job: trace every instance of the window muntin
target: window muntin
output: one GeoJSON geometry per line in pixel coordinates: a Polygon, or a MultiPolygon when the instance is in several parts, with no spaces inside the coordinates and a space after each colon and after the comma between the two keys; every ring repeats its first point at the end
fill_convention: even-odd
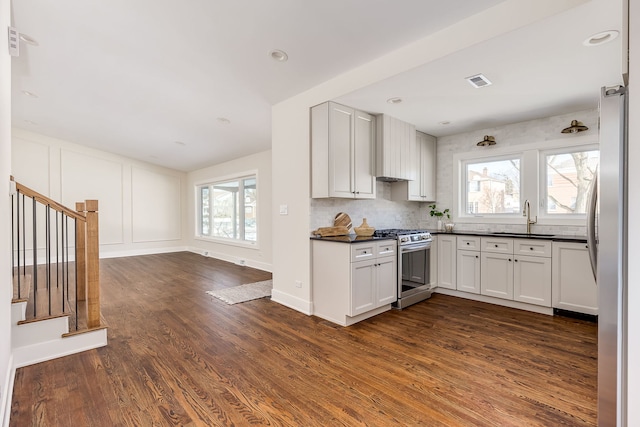
{"type": "Polygon", "coordinates": [[[497,159],[471,160],[464,162],[463,167],[465,190],[463,194],[464,200],[463,206],[467,207],[466,215],[516,215],[520,213],[521,173],[521,159],[516,156],[497,159]]]}
{"type": "Polygon", "coordinates": [[[585,215],[589,194],[589,190],[599,162],[599,150],[574,149],[561,151],[547,152],[543,154],[543,165],[546,185],[543,190],[544,213],[548,215],[585,215]]]}
{"type": "Polygon", "coordinates": [[[197,189],[199,210],[198,215],[198,226],[197,230],[200,237],[206,237],[252,243],[257,243],[257,179],[255,175],[198,185],[197,189]]]}

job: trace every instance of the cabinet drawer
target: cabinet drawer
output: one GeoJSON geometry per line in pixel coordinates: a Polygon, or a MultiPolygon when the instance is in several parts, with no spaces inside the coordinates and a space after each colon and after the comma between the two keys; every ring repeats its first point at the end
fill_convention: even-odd
{"type": "Polygon", "coordinates": [[[354,262],[369,259],[375,258],[376,256],[377,246],[375,242],[364,244],[363,242],[362,244],[352,245],[352,254],[351,261],[354,262]]]}
{"type": "Polygon", "coordinates": [[[539,256],[546,257],[551,257],[551,241],[518,239],[514,239],[514,254],[519,255],[539,256]]]}
{"type": "Polygon", "coordinates": [[[513,249],[514,243],[512,239],[484,237],[483,237],[481,239],[481,250],[484,252],[498,253],[513,254],[513,249]]]}
{"type": "Polygon", "coordinates": [[[395,240],[390,240],[386,241],[377,243],[377,257],[396,256],[396,250],[397,244],[395,240]]]}
{"type": "Polygon", "coordinates": [[[478,236],[466,236],[457,236],[457,248],[463,250],[473,250],[480,251],[481,238],[478,236]]]}

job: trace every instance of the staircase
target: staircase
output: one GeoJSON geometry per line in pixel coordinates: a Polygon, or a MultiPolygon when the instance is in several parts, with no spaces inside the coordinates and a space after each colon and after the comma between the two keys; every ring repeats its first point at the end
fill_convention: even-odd
{"type": "Polygon", "coordinates": [[[107,345],[107,326],[100,314],[99,250],[98,235],[98,202],[94,200],[76,203],[76,209],[72,210],[25,186],[14,181],[12,177],[12,247],[13,283],[12,316],[12,343],[13,367],[17,368],[107,345]]]}

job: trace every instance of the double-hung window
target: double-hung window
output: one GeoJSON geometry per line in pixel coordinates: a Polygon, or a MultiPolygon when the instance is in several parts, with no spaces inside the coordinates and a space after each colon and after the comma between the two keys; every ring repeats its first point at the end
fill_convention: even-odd
{"type": "Polygon", "coordinates": [[[257,175],[249,175],[201,184],[196,186],[198,212],[197,235],[201,237],[206,237],[253,244],[257,243],[257,175]]]}

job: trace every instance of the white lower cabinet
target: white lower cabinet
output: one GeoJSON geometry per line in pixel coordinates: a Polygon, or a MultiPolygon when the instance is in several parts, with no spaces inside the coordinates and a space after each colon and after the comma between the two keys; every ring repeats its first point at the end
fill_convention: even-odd
{"type": "Polygon", "coordinates": [[[457,290],[467,292],[479,294],[480,292],[480,251],[475,251],[457,250],[457,269],[456,286],[457,290]]]}
{"type": "Polygon", "coordinates": [[[481,271],[481,294],[484,295],[511,300],[513,297],[514,270],[513,255],[500,253],[482,252],[481,271]]]}
{"type": "Polygon", "coordinates": [[[482,252],[481,273],[481,294],[489,296],[522,302],[551,308],[551,242],[542,240],[511,239],[483,237],[481,244],[482,252]]]}
{"type": "Polygon", "coordinates": [[[551,258],[539,256],[528,256],[516,255],[514,258],[514,291],[513,300],[547,307],[551,307],[551,303],[552,285],[551,287],[552,265],[551,258]]]}
{"type": "Polygon", "coordinates": [[[395,240],[374,241],[351,244],[327,241],[312,240],[312,278],[313,314],[344,326],[352,324],[390,309],[392,304],[397,298],[397,253],[395,240]]]}
{"type": "Polygon", "coordinates": [[[552,285],[553,307],[560,309],[593,315],[598,315],[598,291],[590,264],[587,245],[583,243],[563,242],[553,242],[552,255],[552,285]]]}
{"type": "Polygon", "coordinates": [[[456,290],[456,259],[457,245],[456,236],[440,234],[438,237],[438,259],[437,261],[438,287],[456,290]]]}

